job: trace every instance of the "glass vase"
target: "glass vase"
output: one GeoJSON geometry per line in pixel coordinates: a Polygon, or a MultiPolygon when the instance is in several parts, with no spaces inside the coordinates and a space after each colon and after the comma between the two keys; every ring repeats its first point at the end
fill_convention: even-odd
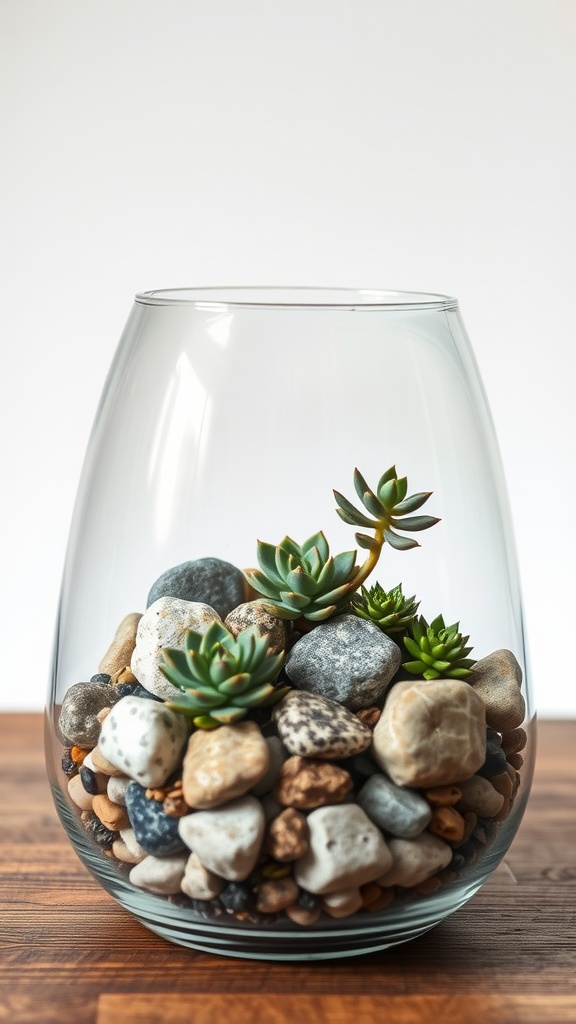
{"type": "Polygon", "coordinates": [[[360,290],[231,287],[152,291],[137,296],[105,385],[83,467],[65,564],[46,719],[47,768],[58,813],[78,856],[110,895],[151,930],[176,943],[215,953],[269,959],[303,960],[379,951],[422,934],[467,902],[501,862],[519,826],[532,782],[534,728],[517,566],[503,474],[487,402],[455,299],[441,295],[360,290]]]}

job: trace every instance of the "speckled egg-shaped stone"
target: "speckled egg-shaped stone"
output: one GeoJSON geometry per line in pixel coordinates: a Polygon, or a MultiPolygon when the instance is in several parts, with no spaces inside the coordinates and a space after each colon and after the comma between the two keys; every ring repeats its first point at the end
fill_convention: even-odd
{"type": "Polygon", "coordinates": [[[141,697],[127,696],[114,706],[103,723],[99,739],[99,747],[109,762],[142,786],[151,787],[161,787],[179,764],[188,734],[188,726],[184,717],[176,714],[162,704],[141,697]]]}
{"type": "Polygon", "coordinates": [[[360,719],[345,707],[322,696],[292,689],[274,709],[273,716],[282,742],[289,752],[295,755],[331,760],[350,757],[367,749],[372,742],[372,732],[360,719]]]}

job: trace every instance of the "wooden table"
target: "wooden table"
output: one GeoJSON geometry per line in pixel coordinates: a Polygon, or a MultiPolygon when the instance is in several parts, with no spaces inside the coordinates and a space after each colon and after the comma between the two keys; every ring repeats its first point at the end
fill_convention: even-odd
{"type": "Polygon", "coordinates": [[[299,965],[243,961],[198,953],[173,945],[152,934],[116,905],[79,862],[58,821],[44,774],[41,715],[0,715],[0,753],[2,813],[0,829],[0,926],[3,969],[0,984],[0,1020],[16,1024],[157,1024],[300,1024],[511,1024],[557,1024],[576,1021],[576,722],[543,722],[539,728],[539,750],[533,794],[524,822],[506,860],[479,894],[455,915],[413,943],[371,956],[299,965]]]}

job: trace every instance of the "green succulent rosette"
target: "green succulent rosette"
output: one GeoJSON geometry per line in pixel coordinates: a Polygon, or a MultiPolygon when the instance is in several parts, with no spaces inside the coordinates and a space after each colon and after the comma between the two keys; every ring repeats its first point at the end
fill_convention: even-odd
{"type": "Polygon", "coordinates": [[[470,636],[463,636],[459,631],[459,622],[446,627],[443,617],[439,615],[429,625],[423,616],[413,622],[410,628],[410,636],[404,637],[403,642],[408,652],[414,660],[405,662],[402,667],[408,672],[428,680],[443,678],[465,679],[470,673],[475,661],[467,657],[473,648],[466,646],[470,636]]]}
{"type": "Polygon", "coordinates": [[[360,593],[355,593],[352,599],[352,609],[356,615],[374,623],[386,634],[392,638],[398,638],[399,635],[407,633],[409,627],[416,617],[419,604],[414,597],[404,597],[401,583],[387,592],[378,582],[372,587],[368,589],[362,586],[360,593]]]}

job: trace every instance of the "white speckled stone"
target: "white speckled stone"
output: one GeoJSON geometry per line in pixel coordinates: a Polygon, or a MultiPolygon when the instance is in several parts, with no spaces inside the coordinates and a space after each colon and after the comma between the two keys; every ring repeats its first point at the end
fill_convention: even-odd
{"type": "Polygon", "coordinates": [[[202,864],[196,854],[192,853],[187,859],[184,877],[181,883],[181,890],[192,899],[209,900],[218,897],[225,885],[224,880],[213,873],[202,864]]]}
{"type": "Polygon", "coordinates": [[[192,602],[173,597],[161,597],[152,604],[139,621],[136,639],[136,644],[131,660],[131,669],[135,677],[148,691],[165,700],[170,700],[181,695],[181,691],[166,679],[159,667],[162,661],[161,652],[163,647],[183,648],[185,632],[191,629],[203,634],[207,631],[212,622],[221,620],[217,612],[208,605],[196,602],[192,602]]]}
{"type": "Polygon", "coordinates": [[[180,837],[209,871],[229,881],[240,881],[247,878],[257,862],[263,842],[265,827],[265,817],[260,801],[252,796],[243,796],[217,808],[196,812],[181,818],[179,822],[180,837]]]}
{"type": "Polygon", "coordinates": [[[156,857],[150,854],[131,869],[129,879],[133,885],[159,895],[168,895],[178,893],[181,888],[181,883],[184,875],[187,859],[187,854],[178,854],[165,857],[156,857]]]}
{"type": "Polygon", "coordinates": [[[143,787],[161,787],[178,765],[188,733],[188,727],[185,719],[171,711],[162,704],[146,698],[127,696],[116,704],[104,721],[99,738],[99,747],[109,761],[143,787]]]}
{"type": "Polygon", "coordinates": [[[397,885],[401,887],[412,887],[418,885],[440,870],[448,866],[452,858],[453,848],[431,833],[425,832],[413,839],[394,838],[389,841],[389,848],[392,859],[392,865],[386,872],[377,879],[379,885],[386,887],[397,885]]]}
{"type": "Polygon", "coordinates": [[[300,886],[313,893],[323,894],[345,889],[356,888],[377,878],[391,867],[392,858],[381,832],[370,820],[361,808],[355,804],[319,807],[308,815],[309,837],[309,848],[306,854],[295,863],[294,877],[300,886]]]}
{"type": "Polygon", "coordinates": [[[336,702],[320,695],[292,689],[274,708],[273,717],[283,744],[291,754],[328,760],[350,757],[367,749],[372,741],[372,732],[354,713],[336,702]]]}

